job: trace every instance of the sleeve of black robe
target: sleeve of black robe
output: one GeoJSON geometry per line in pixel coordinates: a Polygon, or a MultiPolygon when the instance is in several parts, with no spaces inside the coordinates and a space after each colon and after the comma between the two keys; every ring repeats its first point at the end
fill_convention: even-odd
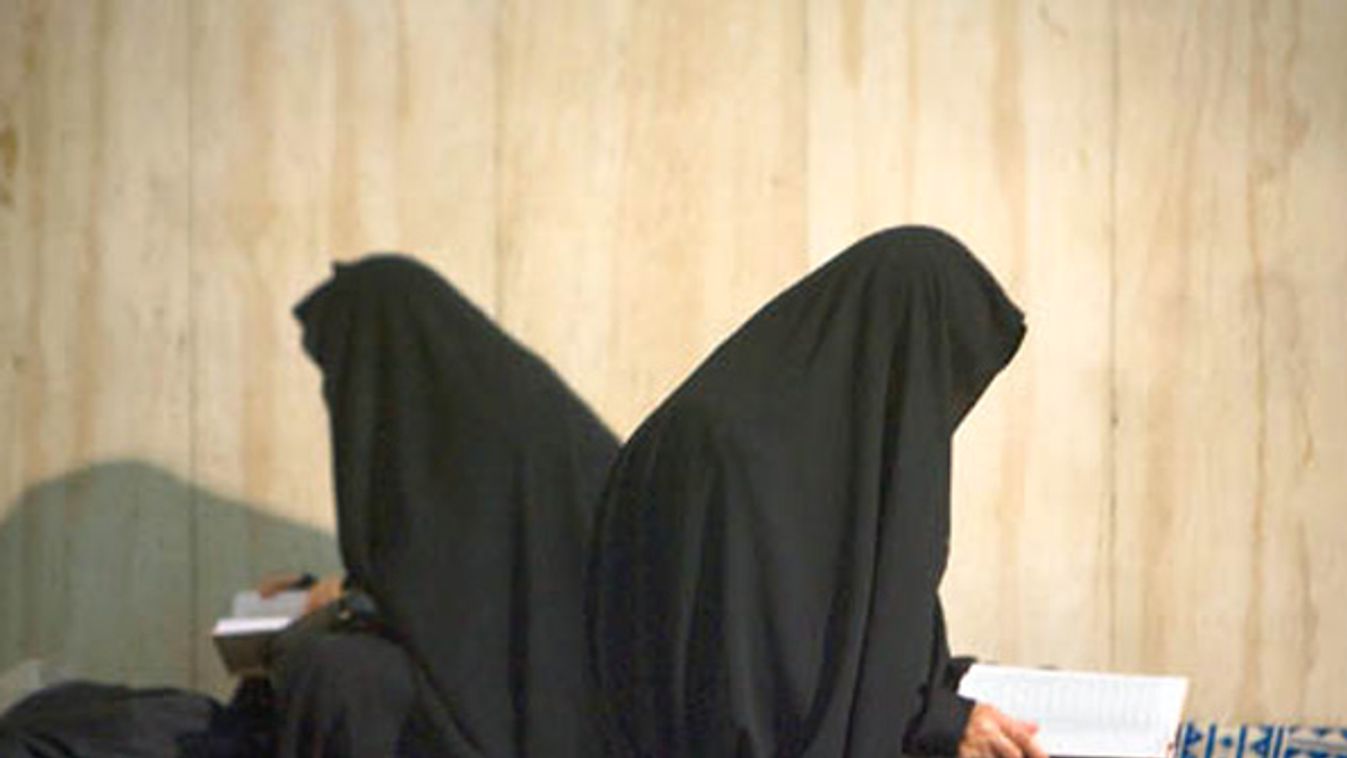
{"type": "Polygon", "coordinates": [[[937,601],[930,677],[926,686],[924,708],[912,725],[905,741],[905,752],[932,755],[955,755],[975,702],[957,694],[958,681],[971,661],[967,659],[951,659],[941,605],[937,601]]]}

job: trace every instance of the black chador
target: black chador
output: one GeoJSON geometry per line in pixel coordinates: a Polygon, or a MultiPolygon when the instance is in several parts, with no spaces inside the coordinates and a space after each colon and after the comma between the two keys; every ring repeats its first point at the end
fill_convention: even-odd
{"type": "Polygon", "coordinates": [[[541,360],[506,335],[432,270],[405,257],[377,256],[344,266],[296,308],[307,351],[320,368],[331,422],[340,549],[349,581],[374,597],[392,638],[374,642],[364,657],[348,639],[324,641],[333,661],[365,659],[335,675],[342,688],[357,691],[345,706],[322,688],[333,681],[297,664],[298,679],[280,687],[287,703],[294,706],[282,731],[282,751],[342,753],[341,740],[356,754],[391,754],[390,732],[403,752],[455,756],[592,756],[595,736],[584,661],[582,603],[586,542],[607,468],[618,447],[613,435],[541,360]],[[406,723],[391,703],[412,702],[406,723]],[[351,704],[356,712],[344,718],[332,712],[351,704]],[[402,663],[389,641],[406,654],[402,663]]]}
{"type": "Polygon", "coordinates": [[[621,451],[605,491],[589,585],[590,639],[606,713],[607,735],[613,754],[699,758],[784,756],[888,758],[904,753],[954,753],[972,705],[951,690],[943,622],[937,593],[948,552],[951,435],[980,394],[1016,351],[1024,331],[1022,315],[984,267],[957,240],[929,228],[900,228],[866,238],[774,299],[716,350],[644,423],[621,451]]]}

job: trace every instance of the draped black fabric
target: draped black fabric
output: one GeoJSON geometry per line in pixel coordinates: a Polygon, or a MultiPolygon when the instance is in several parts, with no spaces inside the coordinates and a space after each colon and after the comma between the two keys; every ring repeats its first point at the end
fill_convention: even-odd
{"type": "Polygon", "coordinates": [[[607,468],[618,447],[612,434],[542,361],[510,338],[431,269],[402,256],[383,255],[336,267],[333,277],[297,306],[306,349],[322,370],[332,433],[340,549],[350,580],[374,596],[419,675],[418,706],[433,725],[439,754],[454,756],[592,756],[593,725],[583,656],[582,583],[587,539],[607,468]]]}
{"type": "Polygon", "coordinates": [[[77,680],[51,687],[29,696],[0,717],[0,756],[7,758],[46,758],[52,756],[80,756],[84,758],[161,758],[214,755],[208,734],[220,719],[222,708],[207,696],[175,689],[139,689],[77,680]]]}
{"type": "Polygon", "coordinates": [[[888,758],[904,752],[955,753],[971,704],[953,693],[937,589],[948,558],[951,433],[1017,348],[1024,332],[1022,316],[987,270],[956,240],[934,229],[905,227],[866,238],[770,302],[714,352],[640,427],[614,464],[601,509],[588,593],[592,650],[613,754],[649,756],[786,756],[888,758]]]}
{"type": "Polygon", "coordinates": [[[408,747],[418,724],[416,703],[418,680],[409,656],[399,645],[378,634],[363,632],[321,632],[307,634],[278,657],[271,675],[274,696],[275,756],[322,756],[326,758],[434,754],[432,749],[416,752],[408,747]]]}

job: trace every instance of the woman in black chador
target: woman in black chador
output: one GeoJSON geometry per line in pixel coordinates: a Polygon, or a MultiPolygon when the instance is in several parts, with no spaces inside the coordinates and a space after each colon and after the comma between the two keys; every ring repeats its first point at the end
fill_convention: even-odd
{"type": "Polygon", "coordinates": [[[613,436],[541,360],[512,340],[433,271],[404,257],[378,256],[336,267],[334,275],[296,308],[306,349],[321,369],[332,434],[339,541],[348,582],[376,600],[387,634],[324,634],[279,661],[280,754],[394,755],[586,757],[594,754],[595,732],[584,664],[582,584],[586,543],[605,472],[618,447],[613,436]]]}
{"type": "Polygon", "coordinates": [[[714,352],[644,423],[618,455],[601,506],[589,584],[590,642],[604,708],[609,753],[621,756],[887,758],[905,753],[1033,755],[1032,728],[982,706],[956,696],[937,590],[948,556],[951,435],[980,394],[1016,351],[1024,331],[1022,315],[983,266],[957,240],[928,228],[900,228],[868,237],[773,300],[714,352]]]}

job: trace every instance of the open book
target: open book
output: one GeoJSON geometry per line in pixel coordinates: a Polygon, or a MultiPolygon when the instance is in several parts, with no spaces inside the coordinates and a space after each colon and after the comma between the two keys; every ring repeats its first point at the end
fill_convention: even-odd
{"type": "Polygon", "coordinates": [[[959,695],[989,703],[1011,716],[1039,724],[1038,743],[1052,757],[1163,758],[1172,754],[1188,686],[1186,677],[1148,676],[1026,668],[975,663],[960,682],[959,695]]]}
{"type": "Polygon", "coordinates": [[[227,670],[234,675],[252,675],[265,673],[268,657],[268,648],[272,639],[304,613],[308,597],[308,590],[283,591],[264,599],[254,590],[238,592],[233,599],[230,615],[218,620],[212,632],[212,636],[227,670]]]}

